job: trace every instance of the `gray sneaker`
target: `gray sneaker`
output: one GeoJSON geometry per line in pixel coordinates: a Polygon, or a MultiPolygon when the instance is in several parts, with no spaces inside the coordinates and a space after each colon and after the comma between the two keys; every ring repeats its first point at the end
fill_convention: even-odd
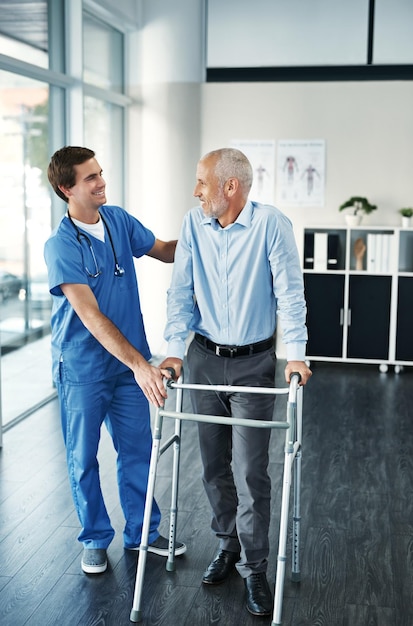
{"type": "Polygon", "coordinates": [[[90,574],[94,574],[103,573],[107,568],[107,557],[105,549],[96,549],[84,548],[81,563],[81,567],[84,572],[90,574]]]}
{"type": "MultiPolygon", "coordinates": [[[[169,542],[167,538],[159,534],[158,538],[148,545],[147,551],[155,554],[161,556],[167,557],[169,553],[169,542]]],[[[175,556],[179,556],[185,553],[188,547],[182,542],[175,541],[175,556]]],[[[129,547],[125,549],[136,551],[140,549],[140,545],[135,547],[129,547]]]]}
{"type": "MultiPolygon", "coordinates": [[[[148,552],[167,557],[169,552],[169,540],[161,535],[159,535],[157,539],[148,545],[148,552]]],[[[175,541],[175,556],[179,556],[185,553],[188,547],[182,542],[175,541]]]]}

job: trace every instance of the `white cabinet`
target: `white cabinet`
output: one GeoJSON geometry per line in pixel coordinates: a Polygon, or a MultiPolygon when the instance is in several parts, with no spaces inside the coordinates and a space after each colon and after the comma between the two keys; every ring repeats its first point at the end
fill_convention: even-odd
{"type": "Polygon", "coordinates": [[[394,365],[397,372],[403,365],[413,365],[413,229],[404,229],[396,227],[368,227],[358,226],[354,228],[320,227],[307,227],[304,232],[303,270],[308,313],[307,317],[308,335],[307,357],[309,361],[335,361],[359,363],[377,363],[384,372],[388,365],[394,365]]]}

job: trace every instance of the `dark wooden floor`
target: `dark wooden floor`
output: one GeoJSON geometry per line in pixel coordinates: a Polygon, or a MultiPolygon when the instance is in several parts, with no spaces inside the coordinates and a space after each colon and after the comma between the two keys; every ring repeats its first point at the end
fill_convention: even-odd
{"type": "MultiPolygon", "coordinates": [[[[318,364],[304,395],[303,473],[302,478],[302,581],[299,585],[289,581],[289,565],[284,589],[283,622],[286,626],[413,626],[413,372],[380,374],[376,367],[318,364]]],[[[118,502],[113,453],[109,437],[104,433],[100,455],[103,489],[117,534],[108,551],[110,565],[105,575],[87,576],[80,571],[81,546],[77,541],[78,526],[69,491],[57,407],[55,400],[5,434],[0,459],[0,624],[4,626],[103,626],[128,625],[136,572],[136,554],[122,550],[123,519],[118,502]]],[[[184,423],[179,504],[178,537],[188,543],[188,554],[178,559],[175,573],[165,571],[165,559],[148,554],[143,597],[143,624],[147,626],[236,626],[269,625],[272,618],[254,618],[244,609],[243,583],[236,573],[222,586],[210,589],[201,584],[202,573],[217,548],[209,526],[209,512],[200,479],[200,464],[195,423],[184,423]]],[[[274,580],[278,535],[283,436],[274,432],[270,467],[273,480],[273,514],[269,579],[274,580]]],[[[157,498],[164,512],[163,529],[167,533],[170,475],[169,456],[160,460],[156,489],[157,498]]],[[[165,420],[165,434],[172,426],[171,420],[165,420]]],[[[281,366],[276,385],[282,385],[281,366]]]]}

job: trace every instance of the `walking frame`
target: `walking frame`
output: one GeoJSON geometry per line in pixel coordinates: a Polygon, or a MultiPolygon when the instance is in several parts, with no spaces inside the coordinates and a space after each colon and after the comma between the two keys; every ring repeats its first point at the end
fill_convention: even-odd
{"type": "Polygon", "coordinates": [[[136,576],[133,604],[130,615],[130,622],[142,622],[142,594],[147,554],[150,522],[154,493],[158,460],[163,453],[173,445],[173,457],[169,538],[169,550],[166,565],[166,571],[175,571],[175,536],[176,530],[181,432],[182,420],[272,429],[285,430],[284,462],[278,549],[272,626],[281,626],[282,603],[286,564],[286,549],[289,514],[290,488],[293,481],[292,548],[292,560],[291,581],[300,582],[300,521],[301,455],[302,423],[302,405],[303,387],[299,386],[300,376],[297,372],[291,375],[289,387],[276,388],[218,385],[184,384],[181,376],[177,382],[168,379],[167,386],[172,389],[176,389],[176,411],[157,408],[153,428],[153,440],[149,471],[141,541],[136,576]],[[287,403],[286,420],[280,421],[255,420],[187,413],[182,412],[183,389],[231,392],[288,395],[287,403]],[[164,416],[176,420],[174,433],[161,447],[162,428],[164,416]]]}

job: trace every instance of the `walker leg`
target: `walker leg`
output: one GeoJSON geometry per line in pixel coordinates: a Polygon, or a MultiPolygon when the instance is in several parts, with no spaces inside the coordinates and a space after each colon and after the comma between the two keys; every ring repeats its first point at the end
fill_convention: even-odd
{"type": "Polygon", "coordinates": [[[297,408],[296,431],[296,437],[299,447],[295,457],[294,466],[294,496],[293,519],[293,536],[292,559],[292,574],[291,578],[292,582],[300,582],[301,578],[300,567],[300,552],[301,530],[301,481],[302,459],[301,441],[302,439],[302,420],[303,398],[303,388],[299,387],[297,394],[297,408]]]}
{"type": "Polygon", "coordinates": [[[301,578],[300,569],[300,544],[301,522],[300,497],[301,495],[301,450],[299,450],[296,455],[294,463],[295,463],[294,480],[294,494],[293,517],[293,523],[292,530],[293,536],[292,543],[292,573],[291,578],[292,582],[300,582],[301,578]]]}
{"type": "Polygon", "coordinates": [[[282,497],[280,521],[279,547],[278,550],[276,580],[274,598],[274,606],[272,626],[277,626],[281,625],[281,620],[284,582],[285,577],[286,559],[287,530],[288,526],[289,499],[291,482],[291,469],[293,457],[291,453],[286,452],[284,464],[282,497]]]}
{"type": "Polygon", "coordinates": [[[153,440],[150,463],[144,513],[141,542],[138,554],[138,561],[132,610],[131,608],[130,621],[135,622],[140,622],[142,618],[141,604],[143,585],[147,554],[149,533],[155,486],[156,472],[159,455],[160,444],[162,425],[162,418],[159,413],[159,407],[156,412],[153,440]]]}
{"type": "Polygon", "coordinates": [[[181,420],[177,419],[175,422],[175,439],[173,453],[172,487],[171,496],[170,518],[168,558],[166,564],[166,570],[171,572],[175,570],[175,549],[176,527],[178,507],[178,494],[179,474],[180,452],[181,428],[181,420]]]}

